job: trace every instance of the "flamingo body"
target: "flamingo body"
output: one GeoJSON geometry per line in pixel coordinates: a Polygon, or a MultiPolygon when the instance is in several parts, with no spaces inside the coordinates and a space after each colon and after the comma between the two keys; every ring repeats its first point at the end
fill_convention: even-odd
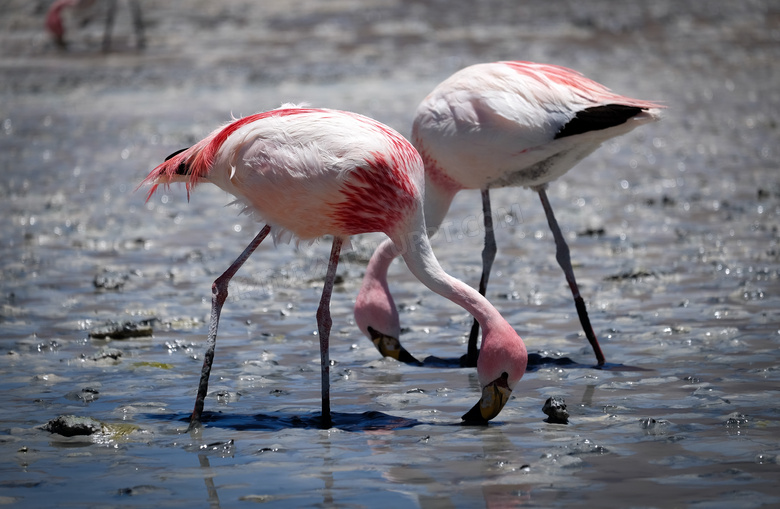
{"type": "MultiPolygon", "coordinates": [[[[199,426],[207,389],[219,319],[230,279],[269,233],[279,240],[311,240],[324,235],[333,235],[334,241],[317,318],[321,351],[323,427],[330,427],[328,347],[331,323],[329,302],[342,242],[352,235],[376,231],[386,233],[389,238],[384,244],[390,260],[400,253],[415,276],[431,289],[463,307],[479,320],[483,330],[483,348],[488,354],[478,371],[486,386],[498,380],[511,390],[524,373],[527,361],[525,346],[519,336],[484,297],[467,285],[445,273],[436,260],[427,237],[423,212],[424,167],[420,156],[411,144],[395,131],[369,118],[347,112],[286,106],[279,109],[239,119],[217,129],[193,146],[175,153],[151,172],[144,182],[152,185],[149,196],[160,186],[182,181],[189,191],[200,183],[209,182],[232,194],[253,214],[267,224],[242,254],[214,283],[208,345],[190,427],[199,426]]],[[[489,397],[476,405],[485,410],[464,420],[485,423],[499,413],[507,398],[493,398],[489,397]]]]}
{"type": "Polygon", "coordinates": [[[209,181],[237,198],[257,219],[270,225],[277,241],[294,237],[306,241],[325,235],[346,237],[366,232],[383,232],[391,236],[398,227],[405,227],[404,220],[416,207],[416,197],[421,195],[422,168],[414,163],[420,156],[398,133],[368,118],[343,112],[302,108],[286,108],[245,117],[217,129],[196,145],[173,156],[149,175],[145,181],[157,184],[164,182],[185,182],[190,189],[202,181],[209,181]],[[346,143],[331,132],[348,132],[354,142],[346,143]]]}
{"type": "MultiPolygon", "coordinates": [[[[482,189],[486,236],[480,292],[484,294],[496,249],[493,236],[488,189],[506,187],[528,187],[539,193],[556,241],[557,256],[571,288],[583,327],[601,366],[604,358],[592,329],[571,268],[567,246],[557,224],[546,196],[545,187],[551,181],[563,175],[607,140],[626,133],[641,125],[658,120],[661,106],[653,102],[634,99],[616,94],[600,84],[564,67],[526,62],[496,62],[473,65],[457,72],[437,86],[418,106],[412,130],[412,141],[423,159],[426,173],[425,194],[425,214],[427,227],[434,231],[440,226],[456,193],[464,189],[482,189]]],[[[392,303],[392,295],[381,293],[387,272],[386,266],[370,265],[355,310],[356,320],[364,329],[375,328],[364,315],[375,315],[392,303]]],[[[467,366],[476,363],[476,337],[479,326],[475,323],[470,336],[467,366]]],[[[400,330],[400,325],[393,323],[397,314],[372,318],[390,331],[400,330]]],[[[380,258],[387,254],[377,253],[380,258]]]]}
{"type": "Polygon", "coordinates": [[[64,38],[65,32],[65,28],[62,19],[62,11],[66,8],[72,7],[78,4],[81,0],[56,0],[48,9],[45,19],[45,25],[57,45],[64,46],[65,42],[64,38]]]}
{"type": "Polygon", "coordinates": [[[430,196],[426,195],[426,219],[429,227],[438,227],[457,191],[465,189],[486,189],[506,187],[538,187],[560,177],[610,138],[624,134],[641,125],[658,119],[659,105],[614,94],[602,85],[564,67],[524,62],[495,62],[475,65],[462,69],[440,84],[422,101],[417,110],[412,131],[412,141],[424,159],[430,196]]]}
{"type": "MultiPolygon", "coordinates": [[[[82,15],[88,15],[100,4],[106,3],[106,15],[103,40],[103,51],[108,51],[111,46],[111,37],[117,5],[117,0],[98,1],[94,0],[55,0],[46,12],[45,25],[56,45],[63,49],[68,46],[65,38],[66,28],[63,22],[63,12],[67,9],[73,9],[82,12],[82,15]]],[[[144,31],[144,25],[139,0],[129,0],[132,15],[137,47],[141,49],[145,46],[144,31]]]]}

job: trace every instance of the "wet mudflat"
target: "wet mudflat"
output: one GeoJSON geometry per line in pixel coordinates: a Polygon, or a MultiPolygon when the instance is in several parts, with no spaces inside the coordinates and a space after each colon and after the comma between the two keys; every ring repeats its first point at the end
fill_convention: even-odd
{"type": "MultiPolygon", "coordinates": [[[[401,507],[761,507],[779,504],[780,442],[780,153],[780,12],[772,2],[614,2],[590,0],[527,5],[514,2],[205,2],[144,2],[147,48],[136,52],[126,6],[120,1],[113,52],[101,54],[102,22],[74,23],[68,52],[57,51],[40,28],[46,2],[11,1],[0,4],[0,388],[3,415],[0,419],[0,504],[22,507],[189,507],[401,507]],[[219,190],[203,186],[190,196],[175,186],[147,201],[139,182],[164,156],[199,139],[221,122],[291,101],[351,110],[377,118],[408,135],[416,105],[437,83],[465,64],[504,59],[534,60],[572,67],[624,94],[666,102],[666,119],[606,144],[548,190],[571,248],[576,273],[609,364],[598,370],[579,326],[537,195],[524,189],[493,192],[499,250],[488,296],[525,339],[530,352],[575,363],[548,363],[527,372],[501,416],[487,427],[461,427],[460,416],[479,398],[475,370],[429,365],[419,368],[381,359],[352,320],[352,307],[368,257],[382,236],[364,235],[344,255],[333,300],[332,383],[333,430],[318,430],[319,362],[315,315],[330,244],[263,246],[235,278],[221,323],[204,431],[185,434],[201,364],[212,283],[260,229],[219,190]],[[566,401],[569,424],[551,424],[541,407],[553,395],[566,401]],[[55,418],[73,414],[91,435],[64,436],[55,418]]],[[[462,355],[470,319],[460,308],[429,292],[398,262],[390,271],[407,347],[417,357],[462,355]]],[[[473,285],[479,280],[482,233],[478,192],[460,194],[433,245],[446,270],[473,285]]]]}

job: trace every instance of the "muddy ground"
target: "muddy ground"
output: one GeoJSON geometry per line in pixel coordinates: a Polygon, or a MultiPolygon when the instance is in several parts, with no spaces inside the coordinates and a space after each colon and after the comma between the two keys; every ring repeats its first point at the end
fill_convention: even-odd
{"type": "MultiPolygon", "coordinates": [[[[237,507],[261,502],[267,507],[766,507],[779,504],[780,356],[780,173],[780,8],[772,1],[537,2],[351,1],[143,1],[145,49],[138,50],[127,3],[120,0],[111,51],[102,52],[102,17],[66,16],[68,49],[58,50],[42,28],[46,1],[0,1],[0,397],[1,503],[21,507],[149,507],[237,507]],[[666,103],[665,120],[610,142],[550,187],[549,194],[569,242],[577,275],[610,369],[594,369],[538,198],[526,189],[494,192],[494,207],[504,214],[497,233],[499,251],[488,296],[524,338],[531,352],[574,360],[575,365],[546,364],[527,373],[499,418],[488,427],[462,427],[459,416],[478,399],[474,370],[446,367],[413,367],[382,359],[354,325],[352,307],[368,257],[381,236],[358,237],[344,259],[332,306],[334,320],[332,401],[337,427],[326,432],[315,427],[319,395],[315,312],[330,244],[263,246],[238,274],[223,315],[208,406],[210,421],[201,434],[185,434],[203,352],[211,284],[259,229],[220,191],[201,186],[188,200],[184,189],[173,188],[148,200],[138,184],[158,162],[230,118],[272,108],[289,101],[355,111],[379,119],[408,136],[416,105],[438,82],[466,64],[505,59],[532,60],[570,66],[624,94],[666,103]],[[544,400],[563,396],[570,414],[569,424],[546,423],[544,400]],[[55,418],[74,414],[91,434],[65,437],[55,418]]],[[[401,339],[414,354],[455,357],[462,353],[470,318],[459,308],[427,291],[397,262],[390,274],[405,331],[401,339]]],[[[446,270],[475,286],[480,272],[479,194],[460,194],[434,247],[446,270]]]]}

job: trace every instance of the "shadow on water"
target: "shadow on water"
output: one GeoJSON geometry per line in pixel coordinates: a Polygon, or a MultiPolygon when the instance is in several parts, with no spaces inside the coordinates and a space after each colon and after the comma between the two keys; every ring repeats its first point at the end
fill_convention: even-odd
{"type": "Polygon", "coordinates": [[[615,363],[606,363],[601,366],[590,366],[594,369],[608,371],[615,371],[638,372],[646,372],[653,371],[653,369],[627,365],[615,363]]]}
{"type": "MultiPolygon", "coordinates": [[[[550,357],[535,353],[528,353],[528,359],[527,372],[533,372],[543,368],[552,367],[559,367],[569,369],[592,369],[612,371],[651,371],[650,369],[615,363],[607,363],[601,366],[579,363],[568,357],[550,357]]],[[[462,364],[462,357],[454,358],[444,358],[433,356],[427,356],[422,363],[423,367],[444,368],[453,368],[464,367],[462,364]]]]}
{"type": "MultiPolygon", "coordinates": [[[[204,411],[201,419],[204,424],[210,427],[238,430],[254,430],[277,431],[288,429],[321,429],[321,413],[314,413],[302,415],[295,415],[280,412],[267,414],[257,414],[251,415],[204,411]]],[[[424,423],[417,420],[394,416],[375,411],[368,411],[360,414],[331,412],[333,424],[332,428],[353,432],[407,429],[424,423]]],[[[179,414],[147,415],[151,419],[165,419],[173,421],[189,422],[190,414],[179,414]]]]}

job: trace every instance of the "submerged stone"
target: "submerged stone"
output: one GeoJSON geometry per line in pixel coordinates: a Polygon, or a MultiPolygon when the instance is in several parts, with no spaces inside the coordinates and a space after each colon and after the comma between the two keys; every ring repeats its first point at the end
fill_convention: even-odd
{"type": "Polygon", "coordinates": [[[94,434],[102,431],[102,424],[98,421],[90,417],[81,417],[73,415],[61,415],[42,426],[42,429],[67,437],[78,436],[85,436],[94,434]]]}
{"type": "Polygon", "coordinates": [[[142,337],[148,337],[153,335],[153,323],[155,319],[149,320],[142,320],[138,322],[133,322],[127,321],[122,323],[110,321],[99,327],[94,329],[89,332],[89,337],[95,339],[124,339],[142,337]]]}
{"type": "Polygon", "coordinates": [[[569,413],[566,408],[565,400],[559,396],[554,396],[547,399],[542,410],[549,418],[545,420],[549,423],[568,424],[569,413]]]}
{"type": "Polygon", "coordinates": [[[124,285],[129,279],[130,275],[128,273],[120,272],[108,269],[104,269],[101,273],[96,274],[93,280],[94,287],[98,290],[120,291],[124,285]]]}

